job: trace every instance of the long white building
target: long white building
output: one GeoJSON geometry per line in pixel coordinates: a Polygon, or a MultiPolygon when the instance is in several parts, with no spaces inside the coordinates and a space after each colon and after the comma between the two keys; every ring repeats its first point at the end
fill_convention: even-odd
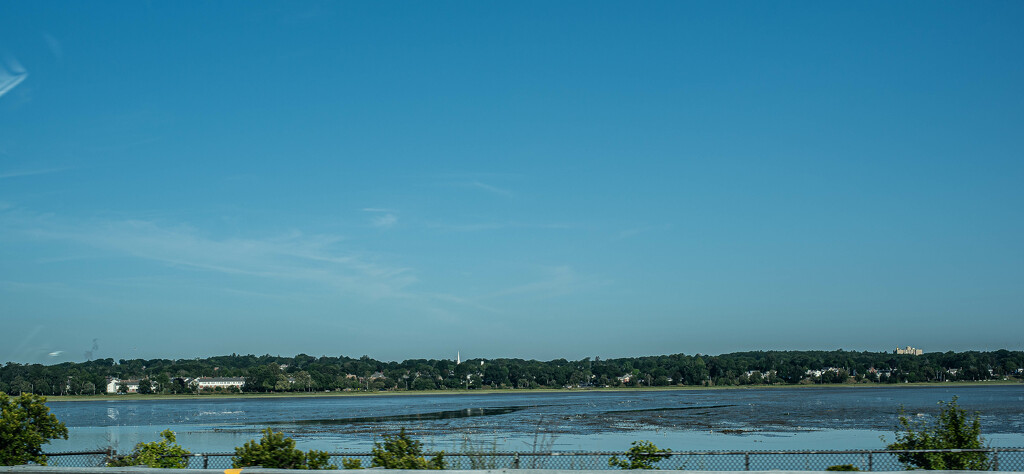
{"type": "Polygon", "coordinates": [[[226,389],[232,387],[237,387],[240,391],[244,388],[245,381],[245,377],[199,377],[197,378],[185,379],[187,383],[201,390],[208,389],[212,390],[218,388],[226,389]]]}

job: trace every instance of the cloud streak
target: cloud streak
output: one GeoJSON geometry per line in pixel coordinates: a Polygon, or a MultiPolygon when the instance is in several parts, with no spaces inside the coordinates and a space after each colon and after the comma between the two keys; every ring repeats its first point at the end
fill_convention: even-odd
{"type": "Polygon", "coordinates": [[[384,208],[363,208],[363,212],[376,213],[382,213],[383,215],[374,216],[371,220],[371,226],[379,228],[390,228],[396,225],[398,221],[398,217],[395,215],[395,211],[384,208]]]}
{"type": "Polygon", "coordinates": [[[52,168],[29,170],[21,170],[4,172],[0,172],[0,179],[39,175],[55,173],[66,171],[73,168],[64,167],[62,168],[52,168]]]}
{"type": "Polygon", "coordinates": [[[411,298],[416,296],[405,289],[418,281],[409,267],[376,262],[357,252],[343,252],[338,247],[340,236],[306,235],[299,232],[280,237],[259,239],[245,238],[212,238],[187,225],[167,225],[145,220],[97,220],[72,222],[49,216],[17,217],[8,212],[3,221],[8,230],[17,229],[26,236],[43,241],[62,241],[86,246],[111,255],[124,255],[173,267],[254,278],[300,282],[326,286],[332,290],[372,298],[411,298]]]}
{"type": "Polygon", "coordinates": [[[568,294],[587,289],[610,284],[609,281],[597,279],[579,274],[572,267],[565,265],[543,267],[543,276],[535,281],[511,287],[489,294],[484,298],[493,298],[497,297],[530,295],[546,297],[553,297],[568,294]]]}
{"type": "Polygon", "coordinates": [[[458,232],[477,232],[515,228],[520,229],[550,229],[554,230],[561,229],[572,229],[575,225],[562,223],[540,224],[527,223],[514,221],[510,222],[493,222],[458,224],[446,224],[438,223],[430,225],[431,228],[445,231],[458,232]]]}
{"type": "Polygon", "coordinates": [[[0,62],[0,98],[11,91],[28,77],[28,73],[15,58],[6,58],[6,60],[0,62]]]}
{"type": "MultiPolygon", "coordinates": [[[[442,324],[458,324],[471,314],[489,313],[515,317],[508,308],[496,308],[491,302],[508,297],[550,298],[588,289],[605,283],[580,274],[567,266],[541,266],[535,280],[474,296],[449,292],[422,284],[415,269],[380,259],[354,248],[338,235],[310,235],[296,231],[283,235],[262,238],[217,237],[189,225],[142,219],[77,219],[16,209],[0,212],[0,239],[28,241],[43,245],[63,245],[74,259],[105,260],[130,258],[181,270],[224,275],[212,290],[228,293],[250,292],[265,297],[307,298],[313,297],[368,302],[373,305],[382,304],[427,316],[442,324]]],[[[120,305],[127,301],[96,301],[105,293],[83,288],[76,282],[66,282],[55,288],[39,288],[48,293],[59,291],[103,306],[120,305]]],[[[132,278],[115,275],[102,281],[116,285],[138,285],[146,270],[142,267],[131,271],[132,278]]],[[[162,287],[179,283],[191,285],[200,280],[152,273],[162,287]]],[[[60,262],[63,258],[51,250],[45,264],[60,262]]],[[[9,291],[23,289],[17,281],[1,286],[9,291]]],[[[385,212],[380,219],[393,215],[385,212]]]]}
{"type": "Polygon", "coordinates": [[[373,218],[371,222],[374,227],[383,228],[391,228],[397,223],[398,219],[395,215],[389,213],[382,216],[378,216],[373,218]]]}
{"type": "Polygon", "coordinates": [[[475,180],[463,185],[470,188],[481,190],[496,195],[508,198],[513,197],[513,193],[508,190],[484,183],[480,181],[475,180]]]}

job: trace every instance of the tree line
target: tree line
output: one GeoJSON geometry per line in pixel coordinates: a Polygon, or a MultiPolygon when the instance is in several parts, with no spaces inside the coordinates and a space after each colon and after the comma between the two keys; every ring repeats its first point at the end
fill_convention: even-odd
{"type": "Polygon", "coordinates": [[[190,377],[246,377],[244,392],[257,392],[363,390],[367,391],[500,388],[530,389],[535,388],[647,386],[720,386],[758,384],[881,383],[996,380],[1014,377],[1019,379],[1024,365],[1024,352],[1007,350],[928,353],[918,356],[876,352],[836,351],[755,351],[717,355],[683,354],[605,359],[598,357],[576,360],[472,359],[459,363],[444,359],[411,359],[399,362],[375,360],[365,355],[359,358],[299,355],[293,357],[242,355],[235,354],[196,359],[100,359],[77,363],[69,362],[53,365],[7,363],[0,368],[0,393],[33,393],[45,395],[74,395],[103,394],[107,389],[107,377],[142,380],[140,390],[152,393],[189,393],[195,389],[184,380],[190,377]]]}

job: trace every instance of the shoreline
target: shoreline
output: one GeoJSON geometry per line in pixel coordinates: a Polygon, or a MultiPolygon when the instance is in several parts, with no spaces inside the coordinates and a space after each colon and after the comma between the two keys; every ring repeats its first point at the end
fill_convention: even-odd
{"type": "Polygon", "coordinates": [[[114,401],[126,402],[152,400],[211,400],[273,398],[316,398],[374,396],[389,397],[394,396],[463,395],[487,395],[513,393],[549,393],[625,392],[632,391],[648,392],[663,391],[703,391],[726,390],[782,389],[793,388],[801,389],[816,388],[834,389],[839,388],[892,388],[962,387],[966,388],[999,385],[1018,385],[1023,382],[1014,380],[1000,381],[992,381],[948,382],[922,382],[898,384],[861,383],[851,384],[761,385],[726,386],[678,386],[656,387],[630,387],[567,389],[562,388],[516,389],[507,388],[493,389],[468,389],[403,391],[386,391],[368,392],[364,391],[304,392],[273,392],[206,394],[202,395],[190,394],[152,394],[148,395],[136,394],[114,395],[61,395],[45,396],[48,402],[59,401],[63,402],[114,401]]]}

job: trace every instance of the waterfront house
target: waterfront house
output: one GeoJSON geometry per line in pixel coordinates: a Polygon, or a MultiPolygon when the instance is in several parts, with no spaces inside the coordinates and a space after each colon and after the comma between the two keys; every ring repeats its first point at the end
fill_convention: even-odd
{"type": "Polygon", "coordinates": [[[200,377],[185,380],[192,386],[200,390],[214,390],[219,387],[223,390],[235,387],[240,391],[244,388],[245,381],[245,377],[200,377]]]}
{"type": "Polygon", "coordinates": [[[123,385],[126,389],[126,393],[138,393],[139,385],[140,381],[137,379],[120,379],[113,377],[107,377],[106,393],[118,393],[118,389],[123,385]]]}

